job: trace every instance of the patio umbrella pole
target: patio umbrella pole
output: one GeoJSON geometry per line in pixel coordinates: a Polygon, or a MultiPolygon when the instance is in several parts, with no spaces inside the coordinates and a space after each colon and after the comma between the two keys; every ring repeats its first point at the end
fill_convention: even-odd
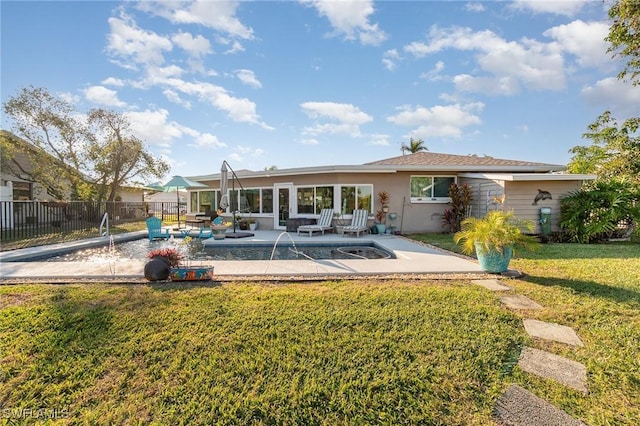
{"type": "MultiPolygon", "coordinates": [[[[227,169],[231,171],[232,177],[232,191],[235,192],[235,185],[236,179],[240,187],[241,191],[245,191],[243,186],[238,177],[233,169],[226,160],[224,160],[221,169],[221,186],[223,183],[223,179],[226,188],[226,183],[227,169]]],[[[226,237],[231,238],[240,238],[254,236],[254,234],[249,232],[236,232],[236,216],[239,212],[239,205],[240,197],[238,196],[236,201],[235,210],[231,205],[232,209],[233,219],[233,233],[229,234],[226,234],[226,237]]],[[[227,194],[222,194],[223,199],[227,194]]],[[[227,199],[224,204],[228,203],[227,199]]]]}

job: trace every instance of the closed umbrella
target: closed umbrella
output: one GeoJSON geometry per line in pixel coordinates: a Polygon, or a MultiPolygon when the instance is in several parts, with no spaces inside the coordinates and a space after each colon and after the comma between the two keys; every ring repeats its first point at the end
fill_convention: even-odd
{"type": "Polygon", "coordinates": [[[189,179],[178,175],[172,177],[169,181],[162,186],[162,190],[169,191],[175,190],[178,204],[177,214],[178,222],[178,228],[180,228],[180,196],[179,191],[194,188],[202,187],[206,187],[206,185],[189,179]]]}
{"type": "Polygon", "coordinates": [[[221,197],[219,205],[219,209],[224,210],[229,206],[229,202],[227,193],[228,189],[228,169],[225,161],[224,160],[221,167],[220,184],[220,189],[221,197]]]}

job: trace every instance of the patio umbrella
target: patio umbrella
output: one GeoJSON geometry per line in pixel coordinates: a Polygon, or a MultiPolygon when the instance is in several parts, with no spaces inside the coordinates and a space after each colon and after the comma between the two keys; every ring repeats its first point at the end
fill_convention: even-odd
{"type": "Polygon", "coordinates": [[[177,212],[178,224],[178,228],[180,228],[180,197],[179,190],[186,190],[192,188],[202,187],[206,187],[206,185],[189,179],[178,175],[171,178],[168,182],[161,186],[161,190],[167,191],[171,191],[175,190],[178,204],[177,212]]]}
{"type": "Polygon", "coordinates": [[[221,197],[219,205],[219,208],[224,211],[229,205],[228,194],[227,196],[228,186],[228,170],[227,166],[226,161],[223,161],[221,168],[220,183],[220,189],[221,197]]]}

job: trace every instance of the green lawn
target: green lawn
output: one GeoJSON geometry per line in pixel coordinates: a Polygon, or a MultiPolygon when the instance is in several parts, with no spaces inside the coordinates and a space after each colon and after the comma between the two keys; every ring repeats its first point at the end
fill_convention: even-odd
{"type": "Polygon", "coordinates": [[[491,413],[496,398],[514,382],[591,425],[639,424],[640,416],[640,244],[592,245],[547,244],[537,254],[515,258],[511,266],[526,273],[526,278],[508,281],[519,292],[543,304],[546,309],[525,316],[572,326],[586,344],[583,349],[533,340],[525,334],[521,321],[524,315],[507,310],[493,293],[463,281],[350,281],[307,284],[232,283],[221,285],[17,285],[0,287],[0,411],[14,423],[20,410],[45,409],[64,414],[61,422],[96,424],[148,423],[167,424],[441,424],[445,425],[492,424],[491,413]],[[585,395],[521,371],[515,364],[523,344],[545,349],[586,364],[590,393],[585,395]]]}

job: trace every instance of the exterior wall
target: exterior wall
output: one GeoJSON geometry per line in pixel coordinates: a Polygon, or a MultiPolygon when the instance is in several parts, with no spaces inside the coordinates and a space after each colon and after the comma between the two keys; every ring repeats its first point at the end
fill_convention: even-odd
{"type": "Polygon", "coordinates": [[[560,199],[569,193],[580,189],[583,181],[573,180],[571,181],[516,181],[506,182],[506,196],[505,209],[513,210],[518,218],[529,220],[536,222],[536,234],[541,231],[539,223],[540,215],[540,208],[545,207],[551,208],[551,231],[559,231],[560,207],[560,199]],[[540,200],[537,205],[533,205],[534,199],[538,193],[538,189],[550,192],[552,196],[552,200],[540,200]]]}
{"type": "MultiPolygon", "coordinates": [[[[342,185],[373,185],[374,205],[371,218],[380,207],[376,194],[384,190],[390,195],[389,206],[389,213],[397,213],[397,218],[392,222],[387,218],[386,224],[404,233],[433,232],[443,232],[442,213],[451,206],[447,202],[412,203],[410,195],[410,179],[412,175],[422,174],[436,176],[450,176],[456,173],[435,174],[408,172],[395,172],[393,173],[328,173],[291,176],[249,177],[240,176],[239,179],[245,189],[264,187],[272,187],[277,183],[292,183],[294,188],[303,186],[342,185]]],[[[539,212],[541,207],[551,207],[552,230],[558,230],[560,199],[563,195],[580,188],[582,180],[556,180],[510,181],[474,178],[459,178],[458,184],[468,184],[472,191],[472,206],[471,215],[479,217],[483,216],[490,210],[502,209],[513,210],[519,218],[533,220],[536,224],[536,232],[540,232],[539,222],[539,212]],[[536,205],[532,205],[534,199],[540,189],[552,193],[553,200],[542,200],[536,205]]],[[[273,229],[273,214],[255,215],[251,216],[257,220],[261,229],[273,229]]],[[[219,189],[219,181],[207,181],[209,189],[219,189]]],[[[292,214],[292,217],[305,216],[292,214]]]]}
{"type": "Polygon", "coordinates": [[[494,210],[499,209],[503,206],[498,202],[505,193],[504,181],[496,181],[488,179],[474,179],[464,178],[459,180],[459,184],[466,184],[471,188],[472,200],[471,216],[480,217],[484,216],[489,210],[494,210]]]}
{"type": "Polygon", "coordinates": [[[545,207],[551,208],[551,231],[559,231],[560,205],[560,199],[570,192],[580,189],[582,180],[566,180],[556,181],[552,180],[526,181],[496,181],[489,179],[479,179],[467,178],[460,181],[466,183],[472,188],[473,200],[472,216],[482,217],[490,210],[502,209],[506,211],[513,210],[517,217],[524,220],[531,220],[536,224],[535,233],[540,233],[540,208],[545,207]],[[538,189],[552,193],[552,200],[540,200],[537,205],[533,205],[534,199],[538,193],[538,189]],[[500,198],[504,193],[504,203],[500,204],[493,197],[500,198]]]}
{"type": "MultiPolygon", "coordinates": [[[[305,186],[334,185],[373,185],[374,208],[370,213],[371,218],[380,207],[377,195],[380,191],[385,191],[390,195],[389,206],[389,213],[397,213],[397,218],[393,221],[387,220],[386,225],[395,226],[397,230],[406,233],[429,232],[443,232],[441,215],[450,205],[444,202],[422,203],[411,203],[410,196],[410,176],[418,174],[432,175],[436,176],[439,174],[400,172],[397,173],[331,173],[288,176],[259,177],[255,178],[239,176],[239,180],[245,189],[264,187],[271,187],[277,183],[293,183],[294,187],[305,186]]],[[[257,220],[261,229],[272,229],[273,215],[255,215],[251,216],[257,220]]],[[[201,181],[209,186],[209,190],[220,189],[219,181],[201,181]]],[[[443,175],[451,176],[456,173],[448,173],[443,175]]],[[[373,217],[368,223],[373,224],[373,217]]],[[[240,188],[236,184],[236,189],[240,188]]],[[[189,213],[198,213],[193,211],[189,213]]]]}
{"type": "Polygon", "coordinates": [[[140,189],[135,189],[132,188],[128,189],[122,189],[118,194],[121,198],[121,202],[142,202],[143,200],[144,190],[140,189]]]}

